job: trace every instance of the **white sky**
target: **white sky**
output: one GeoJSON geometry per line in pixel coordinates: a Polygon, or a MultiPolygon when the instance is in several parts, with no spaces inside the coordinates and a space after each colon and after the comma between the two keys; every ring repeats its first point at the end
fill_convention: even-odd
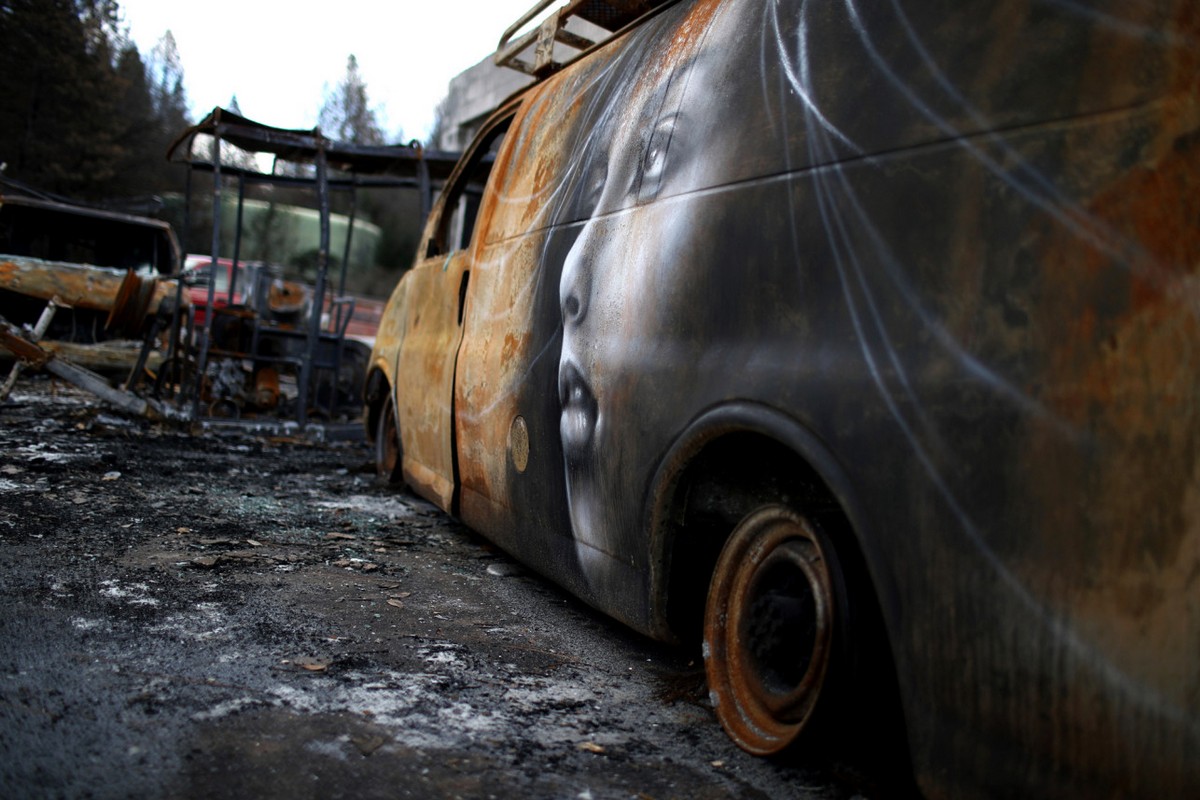
{"type": "Polygon", "coordinates": [[[368,96],[389,142],[396,142],[401,128],[404,140],[425,139],[432,124],[434,108],[445,95],[450,78],[492,53],[505,29],[536,4],[534,0],[339,0],[332,2],[284,2],[280,0],[119,0],[123,21],[144,60],[168,28],[175,37],[184,73],[184,85],[195,122],[216,106],[227,106],[235,94],[242,114],[258,122],[284,128],[313,128],[326,91],[335,88],[344,77],[348,55],[355,54],[368,96]]]}

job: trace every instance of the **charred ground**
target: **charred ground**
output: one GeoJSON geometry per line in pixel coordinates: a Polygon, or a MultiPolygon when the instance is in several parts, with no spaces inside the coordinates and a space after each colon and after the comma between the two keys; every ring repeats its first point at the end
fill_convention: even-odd
{"type": "Polygon", "coordinates": [[[652,644],[580,605],[420,499],[378,484],[365,442],[322,443],[260,436],[188,433],[110,414],[87,396],[43,379],[25,379],[0,413],[0,793],[5,797],[684,797],[844,797],[855,794],[821,769],[752,759],[728,743],[712,719],[695,654],[652,644]]]}

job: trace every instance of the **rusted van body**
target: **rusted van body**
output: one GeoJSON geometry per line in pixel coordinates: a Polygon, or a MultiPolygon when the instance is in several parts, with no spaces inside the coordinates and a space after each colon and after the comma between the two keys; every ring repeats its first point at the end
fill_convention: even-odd
{"type": "Polygon", "coordinates": [[[499,110],[464,158],[430,218],[417,263],[396,288],[379,330],[366,391],[381,467],[604,612],[655,638],[702,639],[716,713],[736,741],[751,752],[774,753],[823,725],[868,730],[898,698],[897,748],[907,748],[919,785],[928,796],[1181,797],[1200,794],[1200,4],[1195,1],[949,0],[930,2],[703,0],[675,3],[524,92],[499,110]]]}

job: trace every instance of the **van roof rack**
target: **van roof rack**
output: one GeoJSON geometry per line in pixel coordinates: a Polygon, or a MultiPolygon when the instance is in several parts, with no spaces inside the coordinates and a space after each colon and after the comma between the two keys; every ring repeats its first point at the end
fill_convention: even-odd
{"type": "Polygon", "coordinates": [[[514,39],[517,33],[551,6],[564,0],[537,0],[534,6],[505,31],[498,44],[494,59],[496,64],[518,70],[540,79],[556,72],[590,48],[609,39],[625,28],[638,24],[652,12],[677,0],[570,0],[550,14],[535,28],[514,39]],[[572,18],[582,20],[607,32],[594,39],[566,29],[567,22],[572,18]],[[575,51],[561,61],[555,59],[556,43],[575,51]],[[532,47],[534,52],[531,60],[524,54],[532,47]]]}

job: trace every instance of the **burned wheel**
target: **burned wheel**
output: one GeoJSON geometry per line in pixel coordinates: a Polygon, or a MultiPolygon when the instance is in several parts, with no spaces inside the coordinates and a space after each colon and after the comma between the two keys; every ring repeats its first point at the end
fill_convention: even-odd
{"type": "Polygon", "coordinates": [[[376,424],[375,442],[376,456],[376,469],[378,477],[391,484],[398,484],[402,482],[402,452],[394,404],[389,390],[388,394],[379,413],[379,417],[376,424]]]}
{"type": "Polygon", "coordinates": [[[773,505],[760,508],[742,519],[723,548],[710,585],[704,620],[704,658],[711,699],[722,727],[741,748],[758,756],[783,752],[807,727],[827,690],[843,606],[842,577],[831,545],[819,529],[803,516],[784,506],[773,505]]]}

